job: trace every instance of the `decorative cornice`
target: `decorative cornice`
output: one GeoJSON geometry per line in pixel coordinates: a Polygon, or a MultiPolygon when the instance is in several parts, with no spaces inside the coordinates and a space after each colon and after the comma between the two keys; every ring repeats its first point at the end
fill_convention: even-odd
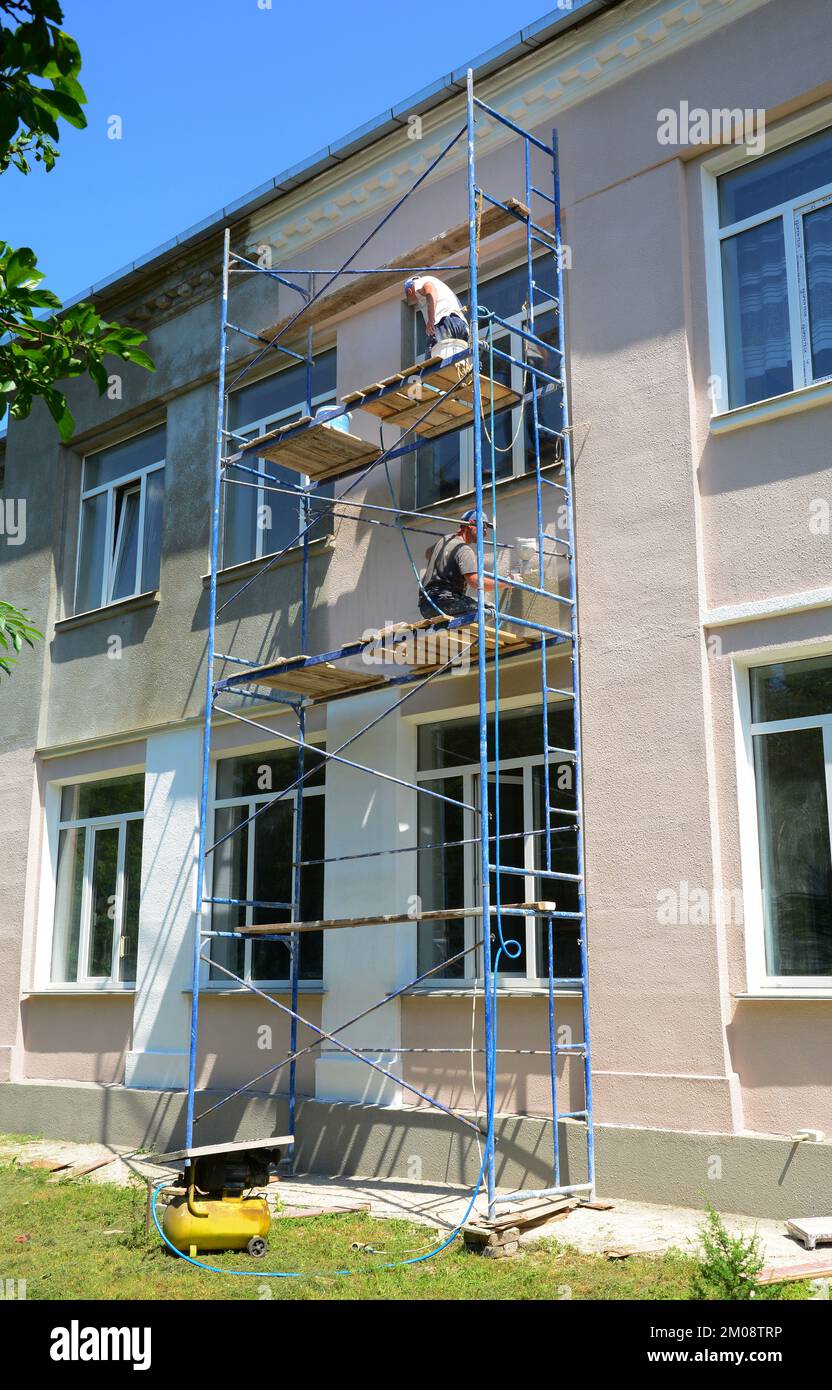
{"type": "MultiPolygon", "coordinates": [[[[481,97],[527,130],[553,124],[557,114],[677,51],[770,0],[631,0],[630,4],[598,16],[584,26],[488,78],[477,86],[481,97]]],[[[325,237],[388,207],[429,166],[465,120],[463,96],[423,120],[421,141],[410,141],[405,127],[338,168],[321,174],[313,184],[279,197],[251,217],[249,250],[268,241],[278,261],[300,255],[325,237]]],[[[482,116],[478,139],[478,156],[493,152],[513,139],[511,132],[499,123],[482,116]]],[[[465,146],[462,142],[444,158],[432,178],[440,178],[465,166],[465,146]]]]}
{"type": "MultiPolygon", "coordinates": [[[[557,114],[772,0],[632,0],[626,4],[601,14],[480,81],[477,89],[482,98],[528,130],[553,124],[557,114]]],[[[277,193],[256,212],[246,213],[233,229],[235,248],[248,255],[265,243],[272,245],[275,265],[305,254],[325,238],[389,207],[435,159],[464,121],[464,97],[460,96],[422,117],[422,138],[410,141],[406,125],[289,193],[277,193]]],[[[214,240],[201,242],[196,249],[148,269],[145,278],[139,270],[102,288],[96,297],[145,327],[154,326],[215,295],[221,266],[214,240]]],[[[513,137],[501,123],[481,116],[477,155],[495,152],[513,137]]],[[[463,169],[466,149],[462,140],[441,163],[431,180],[463,169]]]]}

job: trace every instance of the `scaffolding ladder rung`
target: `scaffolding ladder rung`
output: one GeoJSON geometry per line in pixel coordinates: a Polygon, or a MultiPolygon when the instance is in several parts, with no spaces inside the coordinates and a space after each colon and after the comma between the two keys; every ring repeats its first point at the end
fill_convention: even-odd
{"type": "MultiPolygon", "coordinates": [[[[522,877],[548,878],[568,882],[581,882],[581,875],[573,874],[544,868],[540,869],[529,869],[522,867],[489,864],[489,872],[522,877]]],[[[501,911],[507,910],[501,907],[501,911]]]]}

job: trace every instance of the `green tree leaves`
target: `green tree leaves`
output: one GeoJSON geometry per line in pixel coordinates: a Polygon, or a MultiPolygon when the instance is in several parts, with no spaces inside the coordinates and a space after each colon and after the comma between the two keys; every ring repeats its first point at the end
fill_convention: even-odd
{"type": "Polygon", "coordinates": [[[0,601],[0,670],[9,675],[17,657],[7,654],[12,651],[16,654],[20,652],[24,642],[30,647],[34,647],[34,639],[41,639],[43,634],[29,622],[25,615],[25,610],[19,610],[9,603],[0,601]]]}
{"type": "Polygon", "coordinates": [[[3,0],[0,9],[17,22],[15,28],[0,27],[0,174],[13,163],[22,173],[30,172],[26,155],[31,154],[49,170],[54,164],[59,133],[58,121],[62,119],[79,129],[85,128],[86,120],[82,107],[87,99],[78,78],[81,66],[81,56],[77,43],[60,28],[63,17],[58,0],[3,0]]]}
{"type": "Polygon", "coordinates": [[[6,335],[0,342],[0,394],[11,398],[10,413],[13,419],[27,418],[37,397],[44,399],[64,441],[70,438],[75,424],[64,395],[55,383],[88,374],[101,394],[105,394],[110,380],[103,362],[109,355],[154,371],[153,361],[141,347],[147,337],[141,331],[104,320],[92,303],[77,304],[64,311],[42,316],[42,309],[60,310],[60,301],[50,291],[39,288],[43,277],[31,248],[13,248],[0,241],[0,331],[6,335]]]}
{"type": "MultiPolygon", "coordinates": [[[[64,442],[72,436],[75,421],[58,383],[87,374],[102,395],[107,391],[110,379],[104,363],[109,356],[155,371],[154,362],[142,348],[146,334],[103,319],[93,304],[81,303],[63,311],[58,297],[40,286],[44,276],[30,247],[13,248],[0,239],[0,421],[8,401],[12,419],[27,418],[36,399],[43,399],[64,442]]],[[[82,130],[87,124],[83,109],[86,97],[79,80],[81,53],[75,40],[62,30],[63,14],[58,0],[0,0],[0,175],[12,167],[27,175],[35,161],[51,171],[57,159],[60,121],[82,130]]],[[[42,635],[12,604],[0,602],[0,671],[9,674],[16,653],[42,635]]]]}

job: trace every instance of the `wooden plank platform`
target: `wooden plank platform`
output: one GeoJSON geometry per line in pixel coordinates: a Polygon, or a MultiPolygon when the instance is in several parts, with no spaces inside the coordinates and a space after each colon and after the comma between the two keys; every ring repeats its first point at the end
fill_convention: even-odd
{"type": "MultiPolygon", "coordinates": [[[[411,366],[379,382],[348,394],[342,402],[352,409],[362,409],[401,429],[413,428],[418,435],[430,438],[470,424],[474,417],[474,386],[471,359],[467,356],[444,366],[436,367],[442,359],[434,358],[411,366]],[[367,397],[383,387],[388,392],[371,400],[367,397]]],[[[493,399],[494,411],[505,409],[521,401],[520,394],[508,386],[480,373],[483,410],[488,416],[493,399]]]]}
{"type": "Polygon", "coordinates": [[[293,666],[287,662],[288,669],[282,670],[280,663],[246,672],[246,679],[255,683],[320,699],[347,693],[355,693],[384,685],[385,677],[378,674],[366,675],[330,662],[319,662],[308,665],[293,666]]]}
{"type": "MultiPolygon", "coordinates": [[[[384,668],[376,664],[362,672],[334,661],[311,661],[306,654],[277,660],[247,670],[227,679],[222,688],[253,684],[305,695],[317,702],[383,687],[389,680],[384,668]]],[[[475,660],[478,652],[478,634],[476,621],[450,628],[451,618],[425,618],[413,622],[396,624],[379,630],[377,635],[345,644],[345,655],[355,657],[375,647],[382,647],[395,638],[393,648],[415,638],[415,663],[396,663],[394,668],[397,678],[403,674],[402,667],[407,665],[414,679],[419,679],[447,664],[453,658],[475,660]],[[419,661],[419,657],[427,654],[423,645],[421,654],[417,646],[421,638],[428,642],[433,633],[440,639],[430,660],[419,661]]],[[[492,657],[498,645],[502,656],[533,648],[538,639],[503,628],[497,629],[489,625],[486,629],[486,650],[492,657]]]]}
{"type": "MultiPolygon", "coordinates": [[[[436,266],[436,274],[441,274],[441,262],[469,247],[469,227],[467,221],[441,233],[389,262],[389,274],[357,275],[335,280],[335,288],[324,294],[301,314],[294,332],[298,338],[306,329],[345,311],[366,299],[400,282],[406,269],[413,266],[436,266]]],[[[480,225],[480,242],[517,222],[526,222],[529,216],[529,209],[517,198],[506,198],[506,208],[489,206],[483,209],[480,225]]],[[[294,311],[272,326],[265,328],[260,335],[267,343],[281,336],[295,315],[294,311]]]]}
{"type": "MultiPolygon", "coordinates": [[[[448,630],[447,635],[449,640],[447,655],[443,656],[441,644],[433,661],[413,665],[410,670],[415,678],[426,675],[446,663],[454,653],[450,645],[452,639],[455,643],[457,661],[464,653],[472,662],[477,660],[479,646],[477,625],[474,623],[468,626],[448,630]]],[[[487,626],[485,640],[486,652],[493,657],[499,642],[499,652],[502,657],[523,650],[529,650],[538,642],[536,636],[520,635],[516,632],[501,628],[498,633],[492,626],[487,626]]],[[[434,625],[439,634],[443,632],[442,626],[434,625]]]]}
{"type": "MultiPolygon", "coordinates": [[[[239,928],[239,935],[250,936],[264,934],[300,933],[325,930],[387,925],[411,922],[458,920],[468,918],[482,918],[484,910],[480,907],[469,907],[431,910],[415,914],[405,913],[300,922],[292,922],[264,925],[252,925],[239,928]]],[[[507,905],[513,909],[511,916],[519,916],[522,912],[530,915],[545,916],[556,911],[556,903],[543,901],[507,905]]],[[[490,907],[490,915],[497,915],[497,907],[490,907]]]]}
{"type": "Polygon", "coordinates": [[[155,1163],[161,1163],[236,1152],[247,1152],[253,1150],[275,1148],[284,1148],[294,1143],[294,1135],[284,1135],[254,1140],[245,1140],[186,1148],[157,1155],[150,1155],[145,1161],[155,1163]]]}
{"type": "Polygon", "coordinates": [[[380,456],[381,448],[359,437],[304,416],[288,425],[276,429],[244,445],[239,452],[245,461],[253,457],[263,457],[308,477],[315,482],[324,482],[368,466],[380,456]]]}

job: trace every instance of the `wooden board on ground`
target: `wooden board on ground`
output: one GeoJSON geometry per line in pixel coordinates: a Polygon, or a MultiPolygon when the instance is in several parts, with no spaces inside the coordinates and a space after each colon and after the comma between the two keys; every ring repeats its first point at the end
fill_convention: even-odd
{"type": "MultiPolygon", "coordinates": [[[[403,271],[414,266],[437,267],[437,274],[441,271],[440,262],[469,248],[469,226],[467,221],[433,237],[389,262],[389,274],[382,273],[351,276],[335,280],[335,289],[325,293],[299,316],[296,331],[298,337],[308,328],[346,310],[401,281],[403,271]]],[[[516,222],[528,221],[529,209],[517,198],[506,198],[506,208],[489,206],[483,209],[479,232],[481,242],[516,222]]],[[[260,336],[267,342],[280,338],[296,315],[296,310],[276,324],[263,330],[260,336]]]]}
{"type": "Polygon", "coordinates": [[[273,1148],[283,1148],[294,1143],[294,1135],[285,1135],[259,1139],[210,1144],[196,1147],[185,1148],[157,1155],[151,1155],[142,1161],[153,1163],[160,1163],[230,1153],[273,1148]]]}
{"type": "Polygon", "coordinates": [[[482,1218],[470,1224],[478,1230],[497,1232],[511,1228],[523,1229],[532,1227],[550,1220],[563,1218],[578,1205],[578,1199],[566,1196],[560,1198],[551,1198],[534,1200],[523,1206],[513,1207],[490,1222],[482,1218]]]}
{"type": "MultiPolygon", "coordinates": [[[[419,913],[404,913],[334,919],[325,919],[303,922],[290,922],[244,926],[239,928],[239,935],[278,934],[386,925],[410,922],[439,921],[483,917],[483,907],[460,908],[431,910],[419,913]]],[[[555,902],[537,901],[512,905],[512,916],[520,915],[520,911],[533,915],[545,916],[557,910],[555,902]]],[[[490,907],[491,915],[496,915],[497,907],[490,907]]]]}
{"type": "Polygon", "coordinates": [[[786,1282],[793,1282],[807,1280],[832,1278],[832,1257],[825,1262],[792,1264],[781,1266],[767,1266],[760,1270],[755,1278],[755,1282],[762,1286],[786,1282]]]}
{"type": "MultiPolygon", "coordinates": [[[[394,377],[350,393],[343,399],[350,407],[364,410],[401,429],[412,428],[419,436],[432,437],[473,422],[474,382],[470,356],[432,371],[440,359],[436,358],[408,367],[394,377]],[[367,399],[368,395],[382,386],[390,386],[398,380],[401,387],[375,399],[367,399]]],[[[492,399],[495,411],[504,409],[519,402],[521,395],[510,387],[481,373],[480,378],[483,411],[487,419],[490,412],[492,399]]]]}
{"type": "Polygon", "coordinates": [[[379,447],[359,437],[321,422],[316,423],[308,416],[263,435],[245,445],[240,451],[243,461],[259,457],[275,462],[316,482],[326,481],[369,466],[381,455],[379,447]]]}
{"type": "Polygon", "coordinates": [[[286,1207],[279,1211],[272,1214],[272,1219],[296,1219],[367,1212],[371,1211],[371,1201],[359,1201],[358,1202],[337,1204],[324,1207],[318,1206],[292,1208],[286,1207]]]}
{"type": "Polygon", "coordinates": [[[82,1177],[118,1161],[120,1155],[116,1154],[70,1167],[67,1171],[58,1173],[55,1177],[48,1179],[49,1182],[62,1182],[82,1177]]]}

